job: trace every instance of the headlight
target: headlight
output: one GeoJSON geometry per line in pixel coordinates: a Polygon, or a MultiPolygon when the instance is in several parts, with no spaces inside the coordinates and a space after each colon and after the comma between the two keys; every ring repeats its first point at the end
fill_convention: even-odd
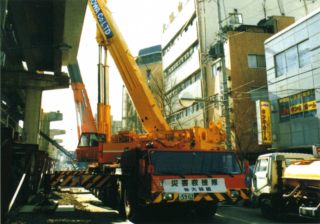
{"type": "Polygon", "coordinates": [[[173,193],[163,193],[163,200],[172,200],[173,198],[173,193]]]}
{"type": "Polygon", "coordinates": [[[236,190],[230,190],[231,199],[232,198],[238,198],[239,196],[239,192],[236,190]]]}

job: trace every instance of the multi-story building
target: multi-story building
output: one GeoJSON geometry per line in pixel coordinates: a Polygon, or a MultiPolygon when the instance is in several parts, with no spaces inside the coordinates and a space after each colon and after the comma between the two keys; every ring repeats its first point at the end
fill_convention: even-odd
{"type": "Polygon", "coordinates": [[[182,91],[189,92],[194,97],[202,97],[201,76],[201,64],[199,59],[200,51],[200,47],[198,35],[198,20],[196,12],[196,6],[194,1],[187,1],[183,6],[181,2],[178,7],[179,13],[175,19],[173,13],[170,17],[170,24],[164,27],[164,31],[162,41],[163,66],[165,83],[166,107],[168,114],[167,118],[172,128],[176,129],[192,127],[196,125],[200,126],[204,126],[203,102],[198,102],[184,109],[179,103],[179,95],[182,91]]]}
{"type": "Polygon", "coordinates": [[[213,60],[210,65],[212,69],[208,73],[207,77],[208,89],[208,95],[213,96],[213,101],[208,103],[208,116],[210,120],[219,120],[225,116],[225,105],[223,101],[224,84],[223,73],[227,76],[228,88],[230,118],[232,139],[231,137],[232,148],[237,149],[245,158],[253,157],[262,152],[267,147],[265,145],[259,146],[258,141],[257,132],[256,111],[255,100],[268,98],[267,93],[266,71],[264,51],[264,41],[270,37],[276,32],[293,23],[295,18],[291,17],[276,16],[262,22],[258,26],[246,25],[241,25],[226,33],[226,40],[222,47],[219,41],[212,49],[211,56],[213,60]],[[224,49],[225,68],[222,67],[221,58],[219,54],[219,46],[224,49]]]}
{"type": "Polygon", "coordinates": [[[320,9],[298,21],[284,30],[268,39],[265,43],[267,74],[269,97],[272,106],[273,148],[282,149],[282,148],[307,147],[311,145],[320,144],[320,62],[320,9]]]}
{"type": "Polygon", "coordinates": [[[212,57],[212,51],[219,50],[215,48],[217,41],[223,39],[224,44],[223,49],[226,61],[226,71],[228,78],[227,84],[230,100],[231,127],[233,138],[233,147],[239,150],[257,152],[261,148],[257,142],[255,106],[253,92],[261,94],[266,98],[266,76],[264,56],[264,41],[274,33],[293,23],[294,18],[280,16],[276,17],[272,15],[291,15],[297,19],[320,6],[319,2],[307,2],[295,1],[287,2],[279,0],[264,1],[264,4],[258,1],[239,1],[236,6],[233,1],[207,1],[189,0],[178,6],[178,13],[170,15],[170,23],[164,26],[162,46],[163,52],[163,64],[167,105],[166,109],[170,111],[168,119],[172,128],[188,128],[196,125],[208,127],[211,121],[224,121],[224,108],[222,104],[224,93],[223,82],[221,73],[222,69],[218,57],[212,57]],[[198,98],[195,102],[187,107],[180,106],[179,97],[198,98]],[[219,30],[217,2],[220,2],[221,30],[219,30]],[[249,24],[245,26],[241,24],[249,24]]]}
{"type": "Polygon", "coordinates": [[[218,39],[218,11],[217,2],[220,2],[221,19],[224,27],[237,25],[243,23],[251,25],[255,25],[262,19],[272,15],[292,15],[298,18],[320,6],[319,2],[312,2],[291,1],[290,4],[281,0],[272,0],[263,2],[246,0],[240,1],[236,4],[232,1],[225,0],[213,1],[186,0],[178,5],[178,13],[172,13],[169,18],[171,23],[164,25],[164,30],[162,43],[163,55],[163,67],[165,79],[166,103],[166,110],[169,114],[168,118],[170,125],[174,128],[187,128],[195,125],[207,127],[212,117],[208,113],[207,103],[202,102],[197,102],[187,107],[182,107],[179,102],[179,96],[191,96],[195,98],[206,99],[212,97],[208,94],[210,86],[207,82],[208,73],[210,73],[212,60],[209,55],[209,51],[211,47],[218,39]]]}
{"type": "MultiPolygon", "coordinates": [[[[151,47],[145,48],[140,50],[138,54],[136,61],[144,78],[147,83],[159,106],[164,114],[164,96],[163,85],[162,64],[161,45],[157,45],[151,47]]],[[[142,133],[143,131],[141,120],[137,114],[133,104],[130,97],[124,87],[123,100],[123,128],[126,130],[132,130],[138,133],[142,133]]]]}

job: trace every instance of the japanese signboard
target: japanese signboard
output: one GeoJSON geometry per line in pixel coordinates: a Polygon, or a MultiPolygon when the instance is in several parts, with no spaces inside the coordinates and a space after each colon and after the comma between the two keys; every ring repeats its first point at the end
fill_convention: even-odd
{"type": "Polygon", "coordinates": [[[296,94],[289,97],[290,109],[290,117],[292,118],[296,118],[303,117],[303,111],[302,94],[300,93],[298,94],[296,94]]]}
{"type": "Polygon", "coordinates": [[[203,193],[208,192],[208,193],[212,192],[223,193],[227,191],[225,184],[225,180],[222,178],[202,178],[200,179],[167,179],[163,181],[163,184],[164,192],[173,193],[171,192],[182,193],[203,193]]]}
{"type": "Polygon", "coordinates": [[[257,118],[258,130],[258,143],[261,145],[267,144],[271,144],[272,142],[272,134],[271,119],[271,115],[270,102],[268,101],[257,100],[256,103],[257,118]]]}
{"type": "Polygon", "coordinates": [[[289,97],[284,97],[286,98],[282,98],[278,100],[279,106],[279,111],[280,121],[286,121],[290,120],[290,112],[289,101],[289,97]]]}
{"type": "Polygon", "coordinates": [[[313,89],[314,90],[310,90],[303,92],[302,93],[303,105],[304,117],[308,117],[315,116],[317,109],[317,107],[315,97],[315,90],[313,89]]]}
{"type": "Polygon", "coordinates": [[[310,117],[315,115],[316,113],[316,105],[315,94],[314,89],[306,91],[286,97],[278,99],[279,111],[279,118],[280,122],[284,122],[293,119],[305,117],[310,117]]]}

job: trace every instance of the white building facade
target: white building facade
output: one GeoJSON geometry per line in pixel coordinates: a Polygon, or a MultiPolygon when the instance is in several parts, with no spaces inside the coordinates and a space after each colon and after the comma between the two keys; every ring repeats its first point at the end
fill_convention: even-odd
{"type": "Polygon", "coordinates": [[[271,102],[272,108],[273,148],[280,148],[306,147],[311,145],[320,144],[320,9],[295,23],[279,33],[268,39],[265,43],[267,74],[269,98],[271,102]]]}
{"type": "Polygon", "coordinates": [[[166,103],[166,110],[169,111],[169,117],[167,118],[172,127],[177,129],[191,127],[196,125],[203,126],[203,103],[197,103],[185,108],[180,105],[178,97],[182,90],[192,92],[192,97],[202,97],[201,84],[201,73],[199,57],[200,53],[198,35],[198,21],[194,1],[188,1],[184,6],[180,5],[181,9],[177,18],[176,17],[164,33],[162,41],[163,67],[165,81],[166,103]]]}

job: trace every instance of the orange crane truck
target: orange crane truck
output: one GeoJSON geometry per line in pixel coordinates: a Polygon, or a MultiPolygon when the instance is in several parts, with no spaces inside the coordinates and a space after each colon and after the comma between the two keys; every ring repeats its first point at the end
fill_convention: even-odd
{"type": "Polygon", "coordinates": [[[104,135],[98,134],[95,120],[92,111],[89,99],[81,74],[78,62],[77,63],[68,65],[68,71],[71,81],[71,85],[73,92],[75,105],[76,109],[77,127],[78,138],[80,142],[79,143],[76,151],[77,155],[77,163],[92,163],[97,163],[98,148],[91,148],[98,144],[96,143],[101,137],[103,142],[104,135]]]}
{"type": "MultiPolygon", "coordinates": [[[[190,208],[203,217],[214,215],[218,202],[229,200],[235,201],[248,198],[246,194],[245,176],[234,151],[225,149],[225,134],[221,126],[211,123],[209,128],[196,127],[183,130],[172,130],[161,113],[152,94],[148,88],[136,63],[103,0],[89,0],[88,4],[97,23],[99,45],[108,50],[113,58],[143,124],[145,134],[137,134],[132,131],[123,131],[115,135],[111,135],[110,126],[110,107],[106,96],[100,103],[107,103],[98,109],[98,122],[106,123],[105,128],[98,129],[98,133],[104,134],[105,138],[96,139],[93,143],[93,147],[87,147],[86,150],[98,150],[98,175],[104,175],[103,183],[105,187],[94,190],[97,196],[108,205],[118,210],[120,215],[124,218],[134,219],[139,217],[143,208],[155,206],[177,206],[181,208],[190,208]]],[[[83,147],[81,153],[77,153],[78,159],[85,159],[86,154],[83,147]]],[[[107,80],[105,71],[98,76],[103,80],[107,80]]],[[[80,144],[85,141],[83,135],[80,140],[80,144]]],[[[100,83],[102,87],[106,85],[100,83]]]]}

